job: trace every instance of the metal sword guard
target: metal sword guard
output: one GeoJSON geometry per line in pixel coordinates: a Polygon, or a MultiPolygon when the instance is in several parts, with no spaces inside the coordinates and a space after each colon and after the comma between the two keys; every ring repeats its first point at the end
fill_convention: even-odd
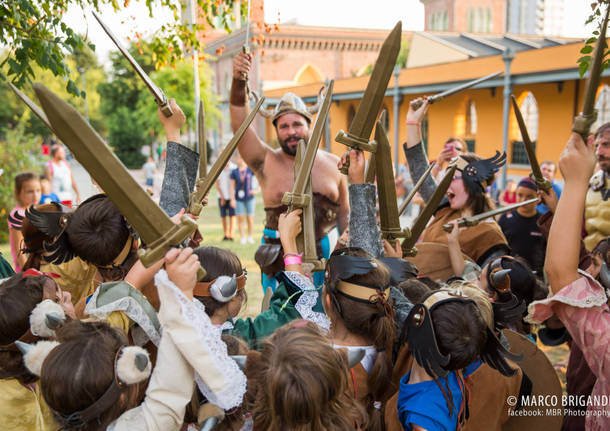
{"type": "MultiPolygon", "coordinates": [[[[197,222],[183,214],[180,224],[176,225],[162,236],[150,244],[147,244],[147,248],[138,250],[138,256],[146,268],[162,259],[170,248],[178,246],[197,229],[197,222]]],[[[201,266],[198,270],[198,280],[201,280],[206,275],[206,271],[201,266]]]]}

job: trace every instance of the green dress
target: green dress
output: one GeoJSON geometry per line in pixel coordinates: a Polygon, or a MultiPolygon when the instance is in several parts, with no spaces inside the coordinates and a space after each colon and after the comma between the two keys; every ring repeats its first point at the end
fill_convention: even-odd
{"type": "Polygon", "coordinates": [[[278,285],[271,299],[269,308],[255,318],[239,319],[232,319],[223,324],[223,333],[239,337],[248,343],[250,349],[261,349],[263,339],[270,335],[279,327],[293,320],[302,319],[314,322],[324,330],[328,330],[330,322],[324,312],[321,301],[321,290],[317,289],[307,277],[297,272],[284,271],[277,274],[278,285]]]}
{"type": "Polygon", "coordinates": [[[15,273],[9,262],[6,261],[1,253],[0,254],[0,279],[2,279],[10,277],[15,274],[15,273]]]}

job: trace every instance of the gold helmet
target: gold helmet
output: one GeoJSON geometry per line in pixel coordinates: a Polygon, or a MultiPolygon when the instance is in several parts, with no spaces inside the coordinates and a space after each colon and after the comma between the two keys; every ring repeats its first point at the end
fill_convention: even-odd
{"type": "Polygon", "coordinates": [[[321,101],[321,97],[324,87],[322,87],[318,94],[318,98],[315,104],[309,107],[307,107],[302,99],[294,93],[289,92],[284,95],[273,110],[261,108],[259,112],[266,118],[272,118],[273,125],[275,126],[278,119],[280,116],[290,113],[296,113],[304,117],[310,124],[312,120],[312,116],[318,112],[321,101]]]}

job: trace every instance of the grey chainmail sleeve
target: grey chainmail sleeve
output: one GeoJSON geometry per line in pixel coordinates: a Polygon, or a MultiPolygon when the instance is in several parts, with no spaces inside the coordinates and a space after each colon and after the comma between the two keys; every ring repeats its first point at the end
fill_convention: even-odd
{"type": "Polygon", "coordinates": [[[381,237],[376,217],[376,185],[368,183],[354,184],[349,185],[350,216],[349,217],[349,247],[359,247],[370,253],[375,257],[383,256],[383,249],[381,241],[381,237]]]}
{"type": "Polygon", "coordinates": [[[199,154],[180,144],[171,141],[167,143],[165,172],[161,192],[159,205],[170,217],[176,214],[183,208],[187,208],[189,201],[190,193],[194,190],[199,162],[199,154]]]}
{"type": "MultiPolygon", "coordinates": [[[[424,174],[429,165],[428,160],[421,142],[410,148],[408,148],[405,142],[403,146],[413,183],[416,183],[424,174]]],[[[432,177],[430,175],[422,185],[419,192],[424,201],[427,203],[431,197],[437,185],[432,177]]]]}

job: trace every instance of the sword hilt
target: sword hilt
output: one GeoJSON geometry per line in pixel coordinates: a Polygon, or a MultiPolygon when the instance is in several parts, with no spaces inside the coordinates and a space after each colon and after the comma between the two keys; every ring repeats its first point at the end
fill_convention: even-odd
{"type": "MultiPolygon", "coordinates": [[[[138,256],[145,267],[149,267],[162,259],[170,248],[178,246],[197,229],[197,223],[187,215],[182,216],[180,224],[176,224],[170,230],[147,246],[146,250],[142,249],[138,250],[138,256]]],[[[198,270],[198,280],[201,280],[206,275],[206,271],[201,266],[198,270]]]]}
{"type": "Polygon", "coordinates": [[[391,228],[387,229],[381,228],[381,233],[382,239],[391,240],[395,240],[400,238],[404,238],[406,239],[411,237],[411,232],[409,228],[401,229],[393,229],[391,228]]]}
{"type": "MultiPolygon", "coordinates": [[[[417,111],[423,105],[423,101],[419,101],[413,102],[413,104],[411,106],[413,110],[413,111],[417,111]]],[[[428,105],[430,105],[440,100],[440,98],[433,96],[429,96],[427,100],[428,100],[428,105]]]]}
{"type": "MultiPolygon", "coordinates": [[[[414,257],[416,256],[418,251],[416,247],[414,247],[408,248],[404,247],[402,248],[403,258],[408,257],[414,257]]],[[[407,242],[403,242],[404,245],[407,242]]]]}
{"type": "Polygon", "coordinates": [[[549,192],[552,187],[550,181],[545,178],[541,179],[537,178],[532,171],[529,175],[530,179],[535,183],[538,188],[546,192],[549,192]]]}
{"type": "Polygon", "coordinates": [[[346,156],[346,160],[345,162],[340,169],[340,172],[344,175],[348,175],[349,168],[350,164],[350,157],[348,153],[346,156]]]}
{"type": "Polygon", "coordinates": [[[597,118],[597,110],[594,110],[592,114],[586,115],[582,113],[574,118],[572,127],[572,131],[581,135],[581,136],[586,144],[588,137],[590,132],[591,126],[597,118]]]}
{"type": "MultiPolygon", "coordinates": [[[[374,154],[377,149],[377,143],[374,141],[369,142],[361,138],[348,133],[346,133],[341,129],[336,136],[335,141],[345,145],[350,148],[362,151],[366,151],[370,152],[374,154]]],[[[346,161],[339,171],[343,174],[347,176],[349,170],[350,162],[349,153],[346,158],[346,161]]]]}
{"type": "Polygon", "coordinates": [[[173,115],[173,111],[170,105],[169,101],[165,95],[163,93],[163,99],[161,100],[156,100],[156,102],[159,106],[160,109],[164,116],[168,118],[172,116],[173,115]]]}

